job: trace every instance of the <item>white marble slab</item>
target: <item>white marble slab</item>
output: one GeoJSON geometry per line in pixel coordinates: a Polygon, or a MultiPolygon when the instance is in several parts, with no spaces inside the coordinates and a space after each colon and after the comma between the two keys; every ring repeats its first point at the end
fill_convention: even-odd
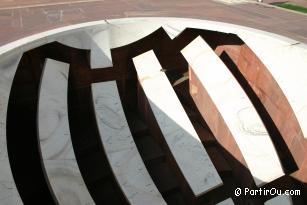
{"type": "Polygon", "coordinates": [[[215,205],[234,205],[234,203],[232,199],[230,198],[227,199],[215,205]]]}
{"type": "Polygon", "coordinates": [[[64,205],[84,205],[95,204],[89,193],[81,175],[75,156],[72,145],[68,119],[67,95],[69,64],[50,59],[46,59],[40,87],[38,110],[38,133],[40,141],[40,148],[46,173],[50,184],[59,204],[64,205]]]}
{"type": "MultiPolygon", "coordinates": [[[[205,99],[212,101],[215,105],[218,111],[217,111],[228,127],[222,129],[229,129],[229,130],[239,147],[257,186],[260,186],[284,175],[283,170],[275,149],[269,136],[257,112],[244,91],[229,70],[209,46],[201,37],[198,37],[182,50],[182,53],[188,62],[190,66],[208,94],[211,99],[205,99]]],[[[205,118],[209,118],[212,116],[205,116],[205,118]]],[[[193,95],[193,89],[191,94],[193,95]]],[[[214,116],[216,113],[212,113],[214,116]]]]}
{"type": "Polygon", "coordinates": [[[99,32],[92,35],[91,42],[91,49],[90,60],[91,68],[93,69],[97,68],[101,68],[112,67],[113,66],[111,54],[110,43],[109,29],[105,29],[105,30],[99,32]]]}
{"type": "Polygon", "coordinates": [[[161,22],[157,22],[153,21],[149,22],[145,19],[146,20],[142,19],[136,21],[133,19],[127,19],[126,21],[118,20],[120,21],[114,20],[107,20],[110,24],[110,37],[111,35],[110,44],[111,48],[115,48],[127,45],[134,42],[139,40],[147,36],[153,32],[161,27],[161,22]]]}
{"type": "Polygon", "coordinates": [[[97,28],[90,28],[79,31],[74,32],[67,35],[60,36],[55,39],[58,42],[67,46],[79,49],[85,49],[90,50],[90,65],[92,69],[109,67],[113,66],[111,55],[109,30],[108,26],[99,25],[97,28]]]}
{"type": "Polygon", "coordinates": [[[174,91],[165,73],[160,71],[162,68],[153,51],[152,50],[133,58],[133,60],[139,80],[148,99],[152,110],[168,146],[180,169],[196,197],[199,196],[223,184],[217,172],[190,121],[174,91]]]}
{"type": "Polygon", "coordinates": [[[291,205],[293,204],[292,201],[291,197],[286,195],[281,195],[276,197],[275,197],[265,202],[264,205],[291,205]]]}
{"type": "Polygon", "coordinates": [[[57,37],[55,40],[60,43],[67,46],[79,49],[87,49],[87,50],[91,49],[91,36],[84,28],[84,30],[71,33],[70,34],[57,37]]]}
{"type": "Polygon", "coordinates": [[[6,135],[6,125],[7,109],[10,92],[13,79],[18,66],[18,64],[21,58],[21,54],[14,55],[10,55],[3,57],[1,57],[0,62],[0,205],[10,205],[14,204],[19,205],[23,204],[15,184],[11,170],[8,157],[6,135]]]}
{"type": "Polygon", "coordinates": [[[92,92],[95,112],[101,139],[105,151],[111,168],[118,183],[129,203],[133,205],[149,205],[166,204],[151,178],[146,168],[138,151],[127,123],[115,81],[111,81],[107,82],[97,83],[92,84],[92,92]]]}
{"type": "Polygon", "coordinates": [[[115,48],[128,45],[129,44],[137,41],[149,35],[153,32],[162,27],[163,27],[167,35],[172,39],[178,35],[181,31],[189,25],[189,21],[188,23],[178,29],[178,24],[182,23],[182,18],[178,21],[173,21],[177,18],[126,18],[124,19],[111,19],[107,21],[110,26],[110,47],[115,48]]]}
{"type": "MultiPolygon", "coordinates": [[[[287,97],[296,113],[304,108],[299,105],[295,107],[295,100],[305,103],[305,88],[301,86],[306,80],[302,79],[307,75],[303,75],[304,67],[306,67],[306,45],[302,46],[296,41],[279,35],[241,26],[219,22],[195,19],[175,18],[145,17],[147,18],[129,18],[119,19],[105,20],[82,23],[54,29],[32,35],[7,44],[0,47],[0,141],[0,160],[5,160],[0,165],[0,169],[8,170],[11,173],[10,169],[4,168],[7,161],[6,142],[6,133],[5,129],[6,125],[6,119],[7,103],[12,80],[16,69],[9,66],[11,60],[4,60],[4,57],[9,59],[11,55],[19,56],[21,53],[47,43],[52,42],[60,36],[69,36],[78,31],[95,28],[112,24],[113,30],[111,37],[112,46],[122,46],[144,37],[162,25],[167,30],[172,30],[170,36],[173,37],[179,33],[187,27],[221,31],[231,33],[237,33],[252,49],[271,72],[287,97]],[[142,26],[142,30],[133,30],[140,27],[138,23],[156,26],[147,29],[142,26]],[[274,55],[272,55],[272,50],[270,46],[272,41],[276,41],[276,48],[274,44],[274,55]],[[288,78],[288,74],[283,74],[285,69],[293,74],[288,78]],[[125,35],[127,31],[131,31],[129,37],[125,35]],[[165,27],[165,25],[171,25],[171,29],[165,27]],[[277,77],[281,73],[283,77],[277,77]],[[292,92],[298,89],[300,92],[292,92]],[[298,68],[301,72],[296,72],[298,68]],[[274,73],[271,69],[275,69],[274,73]],[[300,83],[296,84],[297,80],[300,83]]],[[[302,111],[300,123],[306,138],[306,131],[303,112],[302,111]]],[[[18,195],[17,190],[8,184],[2,187],[9,187],[9,193],[15,193],[10,196],[18,195]]],[[[13,184],[13,179],[11,175],[9,176],[3,175],[2,180],[13,184]]],[[[7,195],[1,196],[4,191],[0,190],[0,198],[10,200],[7,195]]],[[[19,204],[14,202],[8,204],[19,204]]],[[[1,204],[5,204],[2,199],[1,204]]]]}
{"type": "Polygon", "coordinates": [[[304,137],[307,138],[307,68],[307,47],[301,47],[296,44],[291,45],[284,42],[280,42],[278,39],[274,39],[265,37],[252,38],[245,34],[241,34],[240,36],[262,61],[274,78],[278,84],[285,95],[295,114],[302,130],[304,137]]]}

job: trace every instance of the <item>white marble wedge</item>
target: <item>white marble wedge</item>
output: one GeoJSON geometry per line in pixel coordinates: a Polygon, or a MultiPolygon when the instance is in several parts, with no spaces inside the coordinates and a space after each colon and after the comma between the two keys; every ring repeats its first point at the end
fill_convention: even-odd
{"type": "Polygon", "coordinates": [[[21,54],[13,54],[15,55],[10,55],[3,57],[1,57],[0,62],[0,205],[10,205],[14,204],[19,205],[23,204],[19,194],[12,174],[8,156],[6,136],[6,123],[7,109],[8,103],[12,82],[20,60],[21,58],[21,54]]]}
{"type": "Polygon", "coordinates": [[[291,197],[287,195],[281,195],[276,197],[275,197],[265,202],[264,205],[291,205],[293,204],[292,201],[291,197]]]}
{"type": "Polygon", "coordinates": [[[195,196],[199,196],[217,187],[222,185],[222,181],[202,144],[202,143],[197,134],[184,109],[176,95],[165,73],[161,71],[162,67],[152,50],[135,57],[133,60],[140,83],[149,102],[151,108],[160,128],[168,146],[182,173],[193,192],[195,196]]]}
{"type": "Polygon", "coordinates": [[[91,45],[90,64],[92,69],[101,68],[111,67],[113,66],[111,54],[110,43],[109,29],[105,29],[105,30],[99,32],[92,35],[91,41],[91,45]]]}
{"type": "MultiPolygon", "coordinates": [[[[197,78],[203,88],[208,95],[208,97],[202,100],[208,101],[216,107],[210,110],[204,117],[214,134],[220,134],[222,130],[228,130],[236,142],[240,150],[255,181],[256,185],[260,186],[284,175],[282,167],[270,137],[263,123],[254,107],[246,94],[229,70],[209,46],[201,37],[198,37],[181,51],[188,62],[191,70],[194,74],[191,78],[197,78]],[[219,124],[219,120],[224,122],[219,124]]],[[[199,95],[199,87],[190,86],[190,92],[192,96],[199,95]]]]}
{"type": "Polygon", "coordinates": [[[79,49],[87,49],[87,50],[91,49],[91,40],[92,42],[91,35],[85,30],[80,30],[82,31],[73,32],[68,35],[58,36],[60,37],[55,38],[56,41],[67,46],[79,49]]]}
{"type": "Polygon", "coordinates": [[[108,82],[96,83],[92,84],[92,91],[95,113],[102,143],[110,165],[116,179],[128,202],[132,205],[167,205],[154,183],[146,168],[138,151],[127,122],[122,106],[116,83],[115,81],[110,81],[108,82]]]}
{"type": "Polygon", "coordinates": [[[135,19],[129,19],[125,20],[121,19],[110,19],[112,20],[108,20],[110,32],[109,34],[111,38],[110,40],[110,44],[111,48],[115,48],[127,45],[139,40],[146,36],[150,34],[161,27],[161,22],[149,21],[145,19],[141,19],[136,24],[134,20],[135,19]]]}
{"type": "Polygon", "coordinates": [[[40,146],[43,162],[50,186],[55,195],[57,200],[60,205],[86,205],[95,204],[87,189],[80,172],[73,149],[69,127],[68,116],[67,95],[69,64],[50,59],[46,59],[40,87],[38,111],[38,133],[40,141],[40,146]]]}
{"type": "Polygon", "coordinates": [[[234,203],[232,199],[230,198],[227,199],[215,205],[234,205],[234,203]]]}
{"type": "Polygon", "coordinates": [[[90,65],[92,69],[109,67],[113,66],[111,55],[110,43],[110,39],[108,26],[97,26],[97,28],[90,28],[79,31],[73,32],[68,35],[58,36],[60,37],[55,38],[56,41],[67,46],[79,49],[85,49],[90,50],[90,65]]]}

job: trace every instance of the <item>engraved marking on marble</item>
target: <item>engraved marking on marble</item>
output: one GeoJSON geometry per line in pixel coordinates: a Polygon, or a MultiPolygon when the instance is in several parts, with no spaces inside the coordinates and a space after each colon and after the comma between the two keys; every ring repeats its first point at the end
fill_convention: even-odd
{"type": "Polygon", "coordinates": [[[11,204],[21,205],[22,201],[19,194],[14,181],[9,162],[7,150],[6,131],[6,127],[7,109],[10,91],[14,76],[18,66],[18,64],[21,58],[21,54],[18,54],[10,56],[2,57],[0,59],[0,204],[3,205],[13,205],[11,204]]]}
{"type": "Polygon", "coordinates": [[[40,141],[40,147],[46,172],[52,189],[60,205],[85,205],[94,204],[81,175],[75,156],[72,145],[68,119],[67,96],[68,77],[69,69],[69,64],[50,59],[46,59],[45,66],[41,83],[39,98],[38,115],[38,130],[40,141]]]}
{"type": "Polygon", "coordinates": [[[297,43],[287,44],[279,39],[271,38],[260,36],[254,37],[254,36],[242,33],[240,36],[253,51],[261,60],[268,70],[272,75],[278,84],[285,95],[295,114],[300,125],[305,138],[307,139],[307,73],[306,69],[307,65],[307,48],[297,46],[297,43]],[[274,50],[274,55],[272,55],[272,50],[274,50]]]}
{"type": "Polygon", "coordinates": [[[127,123],[124,113],[115,81],[108,81],[110,82],[96,83],[92,84],[92,92],[96,117],[102,143],[113,172],[118,183],[130,204],[137,205],[147,204],[146,205],[166,204],[151,178],[146,168],[138,151],[127,123]]]}
{"type": "Polygon", "coordinates": [[[199,196],[223,184],[217,172],[191,123],[173,89],[164,72],[161,72],[162,67],[152,50],[133,58],[133,61],[137,71],[137,74],[145,93],[148,99],[152,110],[162,132],[169,148],[177,163],[180,169],[192,190],[195,195],[199,196]]]}
{"type": "Polygon", "coordinates": [[[259,123],[259,117],[257,113],[255,112],[254,112],[253,108],[249,107],[244,107],[238,111],[237,116],[239,120],[241,129],[241,131],[246,133],[246,134],[258,136],[256,135],[266,135],[268,134],[266,129],[265,128],[262,123],[259,123]]]}
{"type": "MultiPolygon", "coordinates": [[[[272,142],[258,114],[247,96],[234,77],[223,63],[209,46],[201,37],[198,37],[182,50],[183,54],[193,70],[195,74],[199,79],[203,86],[207,91],[211,99],[217,108],[219,113],[227,125],[224,129],[229,129],[238,145],[257,185],[260,186],[284,175],[282,167],[272,142]]],[[[197,93],[192,94],[197,96],[197,93]]]]}

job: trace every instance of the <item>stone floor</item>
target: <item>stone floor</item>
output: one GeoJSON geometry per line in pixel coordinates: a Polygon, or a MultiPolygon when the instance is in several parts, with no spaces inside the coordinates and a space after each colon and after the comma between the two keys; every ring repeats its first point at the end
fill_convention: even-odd
{"type": "Polygon", "coordinates": [[[167,1],[159,0],[144,0],[142,1],[134,0],[67,0],[63,1],[57,0],[9,0],[0,2],[0,24],[1,28],[0,37],[0,46],[4,44],[35,33],[67,25],[96,20],[132,17],[153,17],[157,16],[194,18],[219,21],[252,27],[286,36],[301,42],[307,43],[307,15],[300,14],[276,8],[267,4],[249,3],[231,5],[211,0],[202,1],[198,0],[171,0],[167,1]]]}

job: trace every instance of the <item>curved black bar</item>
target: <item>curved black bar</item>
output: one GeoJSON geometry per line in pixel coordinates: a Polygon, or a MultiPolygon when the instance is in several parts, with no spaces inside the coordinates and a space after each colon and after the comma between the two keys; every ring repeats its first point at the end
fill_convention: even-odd
{"type": "Polygon", "coordinates": [[[37,113],[39,90],[42,72],[46,58],[51,58],[66,62],[70,62],[71,48],[55,42],[44,45],[24,53],[18,66],[12,85],[9,99],[7,115],[7,143],[9,159],[16,186],[24,204],[44,204],[49,205],[58,204],[56,198],[53,193],[48,180],[43,163],[37,132],[37,113]]]}
{"type": "MultiPolygon", "coordinates": [[[[91,71],[86,60],[86,53],[78,52],[74,52],[72,55],[72,59],[68,82],[68,113],[71,136],[74,150],[78,164],[84,180],[91,195],[96,204],[112,204],[116,205],[127,204],[124,196],[117,184],[112,174],[112,172],[102,146],[100,139],[94,111],[91,90],[91,71]],[[86,81],[80,82],[83,80],[81,79],[89,79],[86,81]]],[[[101,69],[99,76],[105,77],[103,74],[104,69],[101,69]]]]}

